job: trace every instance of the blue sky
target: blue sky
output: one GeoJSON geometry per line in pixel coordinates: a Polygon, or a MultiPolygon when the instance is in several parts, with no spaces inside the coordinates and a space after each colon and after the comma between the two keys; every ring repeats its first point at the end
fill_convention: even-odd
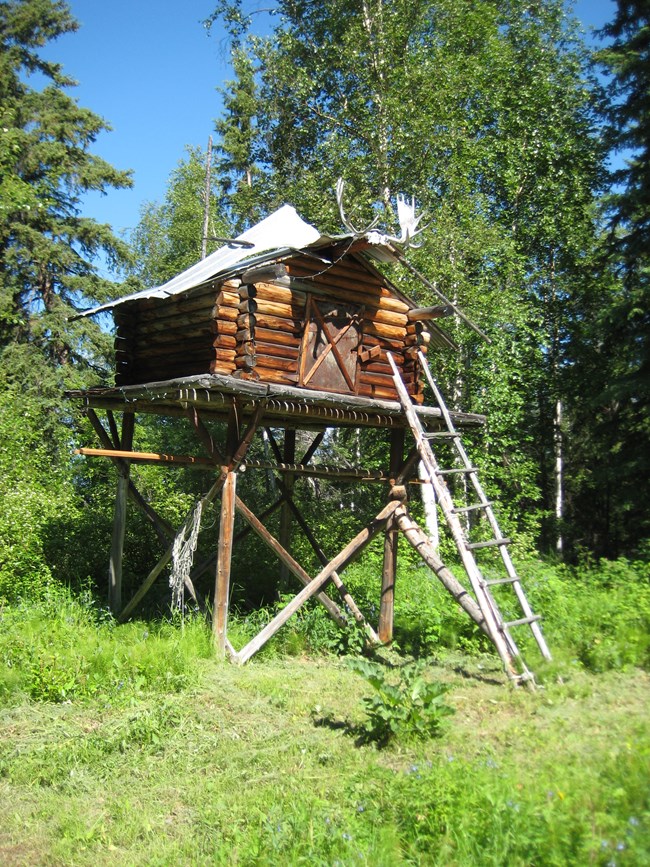
{"type": "MultiPolygon", "coordinates": [[[[205,148],[221,106],[217,87],[230,77],[227,49],[218,31],[208,35],[202,23],[214,7],[214,0],[155,0],[68,0],[73,14],[81,25],[78,33],[68,35],[47,47],[48,56],[63,64],[65,72],[80,82],[74,93],[80,104],[104,117],[114,130],[101,136],[93,150],[120,169],[133,169],[134,189],[89,197],[86,203],[86,215],[111,224],[117,232],[127,232],[137,224],[142,203],[162,199],[168,176],[182,158],[186,144],[205,148]]],[[[574,11],[586,29],[601,26],[615,15],[614,0],[578,0],[574,11]]]]}

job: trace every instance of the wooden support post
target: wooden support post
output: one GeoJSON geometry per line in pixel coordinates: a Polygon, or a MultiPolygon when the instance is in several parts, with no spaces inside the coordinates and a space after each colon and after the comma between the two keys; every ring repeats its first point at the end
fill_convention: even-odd
{"type": "MultiPolygon", "coordinates": [[[[279,541],[283,548],[290,553],[291,549],[292,519],[292,512],[286,500],[282,506],[280,517],[279,541]]],[[[283,456],[283,464],[295,464],[296,430],[287,428],[284,435],[283,456]]],[[[293,490],[295,477],[292,473],[286,472],[283,474],[283,484],[286,495],[291,498],[293,490]]],[[[280,574],[280,585],[282,590],[286,589],[289,579],[290,572],[286,564],[282,563],[280,574]]]]}
{"type": "MultiPolygon", "coordinates": [[[[384,550],[378,631],[379,638],[382,643],[389,643],[393,638],[394,608],[394,594],[397,566],[397,559],[399,532],[392,520],[387,527],[384,539],[384,550]]],[[[390,450],[390,468],[389,473],[393,486],[391,490],[391,500],[401,500],[405,495],[405,488],[394,485],[395,480],[402,464],[405,433],[403,428],[391,429],[390,450]]]]}
{"type": "MultiPolygon", "coordinates": [[[[129,475],[130,469],[128,461],[124,461],[122,465],[118,466],[118,479],[113,524],[111,548],[109,563],[108,590],[108,598],[109,606],[113,614],[119,614],[122,606],[122,563],[126,523],[127,501],[129,489],[129,475]]],[[[115,429],[114,437],[118,439],[117,445],[122,445],[125,449],[130,450],[132,445],[134,425],[134,414],[125,412],[123,416],[121,439],[117,438],[114,420],[112,425],[115,429]]]]}
{"type": "Polygon", "coordinates": [[[213,635],[217,651],[220,656],[225,656],[227,645],[227,621],[230,587],[230,577],[233,542],[235,510],[237,471],[229,471],[223,488],[220,518],[220,526],[213,614],[213,635]]]}
{"type": "Polygon", "coordinates": [[[258,635],[247,644],[237,655],[237,661],[242,664],[252,657],[289,619],[306,601],[320,591],[331,577],[332,573],[342,571],[384,527],[399,506],[399,502],[394,502],[387,505],[366,528],[359,533],[316,577],[263,628],[258,635]]]}

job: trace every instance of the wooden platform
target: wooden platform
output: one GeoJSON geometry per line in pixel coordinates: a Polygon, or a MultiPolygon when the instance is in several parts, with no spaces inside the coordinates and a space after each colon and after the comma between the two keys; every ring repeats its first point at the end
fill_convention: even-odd
{"type": "MultiPolygon", "coordinates": [[[[206,374],[160,382],[152,382],[140,385],[107,387],[65,392],[67,398],[80,402],[86,407],[115,410],[119,412],[150,413],[167,416],[186,415],[189,408],[194,406],[205,417],[226,420],[234,400],[244,414],[253,413],[260,405],[264,406],[265,423],[299,428],[356,427],[403,428],[408,425],[399,401],[381,400],[243,380],[230,376],[206,374]]],[[[438,408],[419,406],[416,411],[426,429],[435,429],[441,420],[441,412],[438,408]]],[[[468,413],[452,413],[453,421],[460,427],[482,426],[486,421],[483,415],[468,413]]]]}

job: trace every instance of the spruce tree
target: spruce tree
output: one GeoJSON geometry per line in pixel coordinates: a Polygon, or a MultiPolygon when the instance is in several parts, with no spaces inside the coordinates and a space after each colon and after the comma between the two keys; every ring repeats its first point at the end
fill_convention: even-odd
{"type": "Polygon", "coordinates": [[[97,263],[101,256],[109,266],[118,266],[128,258],[128,247],[113,234],[111,228],[81,214],[83,197],[86,192],[131,186],[130,173],[119,171],[90,151],[99,134],[110,127],[102,118],[78,104],[69,91],[76,83],[64,73],[60,64],[44,58],[42,48],[58,37],[76,31],[78,26],[64,0],[10,0],[0,3],[0,350],[5,377],[27,377],[45,362],[64,371],[68,380],[91,367],[103,368],[111,342],[95,323],[84,320],[70,323],[69,316],[90,304],[104,301],[120,293],[114,284],[100,275],[97,263]],[[40,90],[32,85],[34,79],[46,82],[40,90]]]}

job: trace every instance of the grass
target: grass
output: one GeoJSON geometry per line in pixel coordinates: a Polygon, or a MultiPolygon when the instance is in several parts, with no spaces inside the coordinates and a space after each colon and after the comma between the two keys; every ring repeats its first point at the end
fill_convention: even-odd
{"type": "MultiPolygon", "coordinates": [[[[395,628],[404,655],[386,654],[386,683],[405,683],[398,670],[412,653],[427,661],[422,677],[445,686],[444,700],[454,711],[436,737],[409,739],[403,730],[382,750],[363,737],[370,686],[339,653],[355,646],[355,638],[343,640],[316,609],[306,609],[243,669],[215,660],[203,622],[115,624],[88,594],[80,599],[52,587],[37,601],[0,605],[0,863],[4,865],[374,865],[602,865],[606,867],[650,864],[650,747],[648,649],[650,599],[647,568],[623,563],[576,573],[535,564],[529,583],[534,603],[547,615],[545,632],[558,661],[543,667],[527,657],[543,685],[536,693],[512,689],[466,617],[460,620],[436,586],[415,569],[401,581],[395,628]]],[[[271,612],[232,618],[231,639],[238,646],[256,632],[271,612]]],[[[360,569],[346,574],[357,598],[370,607],[368,576],[360,569]]]]}
{"type": "Polygon", "coordinates": [[[442,739],[398,743],[386,751],[355,743],[368,686],[339,659],[265,659],[241,669],[215,662],[205,663],[198,683],[176,694],[144,689],[117,706],[103,697],[60,703],[24,702],[5,708],[0,715],[0,857],[2,864],[275,864],[372,865],[415,864],[645,864],[650,860],[650,732],[647,720],[648,675],[639,671],[593,675],[578,671],[567,683],[531,693],[506,687],[492,661],[450,657],[430,674],[452,685],[446,699],[457,710],[442,739]]]}

